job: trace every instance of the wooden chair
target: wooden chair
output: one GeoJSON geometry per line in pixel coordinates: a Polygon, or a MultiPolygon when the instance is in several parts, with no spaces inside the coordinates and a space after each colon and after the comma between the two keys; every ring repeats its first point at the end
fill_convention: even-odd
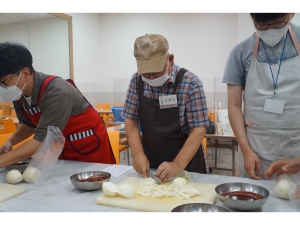
{"type": "Polygon", "coordinates": [[[128,146],[124,145],[120,145],[120,131],[114,130],[112,131],[107,131],[108,133],[109,138],[112,149],[116,160],[116,164],[120,164],[120,152],[121,152],[127,149],[127,157],[128,165],[130,165],[129,160],[129,151],[128,146]]]}
{"type": "Polygon", "coordinates": [[[15,132],[16,130],[16,126],[13,119],[0,119],[0,135],[3,134],[10,134],[15,132]]]}

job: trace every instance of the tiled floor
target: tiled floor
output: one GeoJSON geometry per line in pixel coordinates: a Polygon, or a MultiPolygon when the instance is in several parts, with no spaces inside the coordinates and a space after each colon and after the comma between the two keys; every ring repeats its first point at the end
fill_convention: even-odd
{"type": "MultiPolygon", "coordinates": [[[[231,168],[232,166],[232,151],[229,149],[218,149],[217,154],[218,154],[217,159],[218,157],[217,165],[218,167],[227,168],[231,168]]],[[[213,174],[224,175],[228,176],[232,176],[232,171],[216,170],[215,169],[210,172],[213,174]]],[[[214,166],[214,157],[212,157],[213,150],[212,148],[208,148],[207,150],[208,156],[208,161],[210,166],[214,166]]],[[[124,165],[128,165],[127,162],[127,158],[126,151],[122,151],[120,155],[120,164],[124,165]],[[125,155],[125,160],[124,157],[124,153],[125,155]]],[[[132,161],[131,154],[129,154],[130,156],[130,160],[129,158],[130,165],[132,165],[132,161]]],[[[237,152],[236,155],[237,157],[237,152]]]]}

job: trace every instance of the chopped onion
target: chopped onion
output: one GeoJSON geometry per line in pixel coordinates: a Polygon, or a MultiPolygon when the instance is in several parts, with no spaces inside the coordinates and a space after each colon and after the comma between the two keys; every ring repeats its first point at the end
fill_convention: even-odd
{"type": "Polygon", "coordinates": [[[118,189],[118,193],[122,196],[126,198],[133,198],[135,196],[135,192],[133,186],[129,184],[123,184],[119,186],[118,189]]]}
{"type": "Polygon", "coordinates": [[[113,196],[112,197],[117,195],[118,193],[118,186],[115,184],[111,182],[103,182],[102,187],[103,192],[107,195],[109,196],[113,196]]]}
{"type": "Polygon", "coordinates": [[[22,181],[23,179],[22,175],[19,170],[13,169],[14,170],[10,170],[6,175],[6,179],[8,183],[12,184],[16,184],[22,181]]]}

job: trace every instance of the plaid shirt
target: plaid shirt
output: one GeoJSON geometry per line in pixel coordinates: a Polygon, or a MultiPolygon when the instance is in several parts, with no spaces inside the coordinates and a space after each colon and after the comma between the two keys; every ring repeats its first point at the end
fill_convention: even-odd
{"type": "MultiPolygon", "coordinates": [[[[190,132],[190,128],[200,127],[204,127],[209,125],[206,102],[206,97],[204,92],[202,83],[199,77],[188,71],[187,71],[181,81],[178,87],[177,95],[177,99],[179,110],[179,114],[181,129],[183,133],[187,134],[190,132]]],[[[136,72],[132,77],[127,93],[124,108],[122,112],[122,116],[135,120],[139,120],[138,111],[139,104],[138,91],[138,80],[139,76],[136,72]]],[[[148,84],[144,81],[144,96],[150,98],[157,99],[161,96],[171,95],[174,94],[174,90],[175,80],[176,76],[180,69],[180,67],[174,64],[173,67],[170,79],[168,80],[166,84],[161,87],[153,87],[148,84]]]]}
{"type": "MultiPolygon", "coordinates": [[[[204,92],[203,85],[199,77],[188,71],[187,71],[183,77],[178,87],[177,95],[177,99],[179,110],[179,114],[181,129],[183,133],[187,134],[190,132],[190,128],[200,127],[204,127],[209,125],[206,102],[206,97],[204,92]]],[[[139,120],[138,111],[139,102],[138,89],[138,82],[139,76],[137,72],[132,76],[127,93],[124,107],[122,112],[122,116],[135,120],[139,120]]],[[[174,94],[174,89],[176,76],[181,68],[174,64],[172,70],[170,78],[164,86],[160,87],[153,87],[148,84],[144,81],[144,95],[145,97],[157,99],[161,96],[171,95],[174,94]]],[[[206,167],[207,175],[209,172],[209,167],[207,159],[205,155],[204,156],[206,167]]]]}

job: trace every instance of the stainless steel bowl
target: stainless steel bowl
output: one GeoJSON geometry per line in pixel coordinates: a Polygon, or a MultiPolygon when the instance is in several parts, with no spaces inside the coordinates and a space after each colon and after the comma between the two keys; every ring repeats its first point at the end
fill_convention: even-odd
{"type": "Polygon", "coordinates": [[[247,211],[259,208],[263,206],[266,202],[269,196],[269,191],[265,188],[257,185],[246,183],[239,183],[235,182],[237,183],[226,183],[218,185],[215,189],[218,199],[225,205],[230,208],[242,211],[247,211]],[[236,192],[234,191],[239,191],[250,192],[256,194],[262,195],[264,199],[258,199],[256,200],[255,198],[247,197],[244,195],[234,195],[230,196],[228,195],[224,196],[225,193],[232,192],[236,192]]]}
{"type": "Polygon", "coordinates": [[[28,158],[19,162],[6,167],[6,169],[10,171],[11,170],[15,169],[20,171],[22,173],[24,172],[28,165],[31,159],[31,158],[32,157],[28,158]]]}
{"type": "Polygon", "coordinates": [[[176,207],[170,212],[231,212],[231,211],[227,209],[216,205],[203,203],[190,203],[188,204],[184,204],[176,207]]]}
{"type": "Polygon", "coordinates": [[[102,183],[105,182],[109,181],[111,177],[111,174],[107,172],[99,171],[86,171],[88,172],[84,172],[73,174],[70,178],[70,179],[75,188],[82,190],[89,191],[97,190],[102,188],[102,183]],[[90,181],[86,178],[89,178],[93,176],[106,176],[107,178],[100,181],[90,181]]]}

